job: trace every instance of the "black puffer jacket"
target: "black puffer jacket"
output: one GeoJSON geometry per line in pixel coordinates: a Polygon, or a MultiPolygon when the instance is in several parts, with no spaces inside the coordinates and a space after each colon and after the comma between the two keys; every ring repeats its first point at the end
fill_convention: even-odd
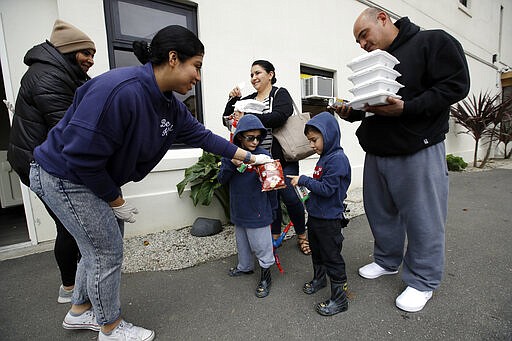
{"type": "Polygon", "coordinates": [[[30,49],[24,57],[24,63],[30,67],[22,78],[15,106],[15,112],[10,133],[8,152],[8,160],[11,166],[18,174],[25,185],[29,186],[29,179],[30,163],[33,159],[32,151],[45,140],[50,129],[58,123],[65,113],[72,102],[76,89],[89,78],[76,63],[75,66],[50,43],[47,41],[30,49]]]}

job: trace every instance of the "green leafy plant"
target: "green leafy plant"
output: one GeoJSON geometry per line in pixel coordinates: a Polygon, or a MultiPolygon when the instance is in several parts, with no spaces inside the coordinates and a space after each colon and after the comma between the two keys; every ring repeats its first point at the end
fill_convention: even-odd
{"type": "Polygon", "coordinates": [[[460,171],[464,170],[467,166],[468,164],[461,158],[463,157],[455,156],[452,154],[448,154],[446,157],[447,164],[448,168],[448,170],[453,171],[460,171]]]}
{"type": "Polygon", "coordinates": [[[203,152],[197,163],[186,169],[185,172],[184,179],[177,184],[178,194],[181,196],[186,186],[190,184],[190,198],[192,199],[194,206],[201,204],[207,206],[212,202],[213,197],[216,197],[219,201],[224,211],[226,217],[230,220],[229,197],[229,192],[227,187],[220,184],[217,180],[217,176],[219,172],[221,157],[211,153],[203,152]]]}
{"type": "Polygon", "coordinates": [[[488,92],[481,92],[477,98],[474,94],[451,108],[451,114],[454,118],[456,123],[467,129],[462,132],[470,135],[475,139],[475,144],[473,162],[473,166],[481,168],[485,165],[488,160],[493,142],[499,134],[500,123],[505,115],[507,106],[512,102],[512,97],[501,101],[501,94],[492,95],[488,92]],[[485,157],[478,166],[477,161],[478,149],[480,141],[483,137],[487,137],[487,141],[488,145],[485,157]]]}

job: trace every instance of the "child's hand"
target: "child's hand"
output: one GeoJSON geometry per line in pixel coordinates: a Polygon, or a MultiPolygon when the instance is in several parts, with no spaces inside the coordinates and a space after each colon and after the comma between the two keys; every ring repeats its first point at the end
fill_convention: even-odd
{"type": "Polygon", "coordinates": [[[238,121],[239,120],[244,116],[244,113],[239,111],[234,111],[234,119],[238,121]]]}
{"type": "Polygon", "coordinates": [[[288,178],[292,179],[290,181],[291,185],[296,186],[297,186],[299,178],[299,176],[291,175],[287,175],[287,179],[288,178]]]}
{"type": "Polygon", "coordinates": [[[231,162],[237,167],[238,167],[244,162],[236,159],[232,159],[231,162]]]}

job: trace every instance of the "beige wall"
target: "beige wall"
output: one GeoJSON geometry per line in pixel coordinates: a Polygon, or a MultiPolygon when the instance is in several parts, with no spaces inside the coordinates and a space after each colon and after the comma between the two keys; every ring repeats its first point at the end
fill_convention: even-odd
{"type": "MultiPolygon", "coordinates": [[[[275,64],[279,86],[284,86],[290,91],[296,103],[300,104],[300,89],[299,72],[301,64],[328,69],[335,72],[336,96],[350,99],[352,95],[348,91],[352,85],[346,78],[350,73],[346,65],[351,59],[363,53],[352,37],[352,24],[357,15],[365,8],[367,1],[343,0],[259,0],[256,7],[250,0],[197,0],[199,36],[206,48],[202,77],[203,101],[206,126],[227,138],[228,134],[220,119],[229,90],[236,84],[243,81],[249,85],[249,69],[253,60],[263,58],[271,61],[275,64]]],[[[512,63],[511,45],[502,46],[501,63],[490,64],[492,56],[498,49],[498,9],[501,4],[506,7],[504,34],[510,38],[512,27],[510,23],[512,4],[506,0],[474,1],[471,16],[460,10],[456,1],[442,0],[443,6],[432,5],[437,2],[417,0],[374,1],[398,16],[407,16],[425,29],[441,28],[456,36],[466,49],[472,77],[472,93],[484,89],[499,91],[499,69],[512,63]]],[[[17,93],[20,79],[26,69],[22,62],[23,56],[30,47],[48,38],[54,21],[58,17],[71,22],[92,37],[98,49],[91,75],[97,75],[108,70],[107,46],[103,0],[1,0],[0,5],[9,65],[8,71],[13,95],[17,93]]],[[[137,222],[126,229],[127,236],[183,227],[191,224],[197,216],[217,217],[222,214],[217,204],[207,208],[193,206],[186,193],[182,199],[178,198],[175,185],[183,177],[183,169],[193,164],[202,151],[192,150],[170,151],[154,172],[141,182],[124,186],[124,193],[140,210],[137,222]]],[[[351,161],[353,170],[353,183],[351,189],[361,186],[364,155],[354,134],[358,125],[340,121],[342,133],[342,144],[351,161]]],[[[454,133],[461,129],[454,127],[447,138],[448,152],[471,159],[473,144],[472,138],[454,133]]],[[[33,224],[38,232],[38,241],[54,238],[53,227],[41,206],[35,202],[32,209],[34,215],[33,224]]],[[[313,158],[301,163],[302,173],[311,173],[315,162],[313,158]]],[[[31,195],[31,202],[37,200],[31,195]]]]}

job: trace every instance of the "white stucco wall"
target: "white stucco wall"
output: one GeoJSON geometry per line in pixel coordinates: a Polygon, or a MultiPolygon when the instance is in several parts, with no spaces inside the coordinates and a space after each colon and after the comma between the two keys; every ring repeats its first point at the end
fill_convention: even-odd
{"type": "MultiPolygon", "coordinates": [[[[252,91],[249,80],[250,65],[254,59],[268,59],[276,66],[277,85],[286,87],[300,107],[300,87],[299,72],[301,64],[329,70],[335,73],[336,96],[349,99],[353,96],[347,91],[353,86],[347,79],[351,71],[345,66],[350,60],[365,52],[355,43],[352,33],[353,22],[369,1],[343,0],[259,0],[256,4],[248,0],[197,0],[199,35],[206,49],[202,74],[203,105],[205,126],[227,138],[228,132],[222,125],[220,117],[230,89],[242,81],[246,82],[248,92],[252,91]]],[[[512,37],[512,25],[508,24],[512,15],[512,4],[506,0],[472,1],[471,16],[459,9],[456,0],[429,1],[415,0],[404,1],[393,0],[389,1],[373,1],[398,16],[406,16],[425,29],[437,28],[444,29],[459,39],[467,52],[472,79],[471,94],[484,89],[499,91],[498,72],[503,66],[512,64],[512,44],[501,44],[500,63],[491,64],[493,54],[499,51],[499,6],[504,5],[503,37],[512,37]]],[[[9,63],[9,76],[13,95],[17,94],[20,80],[27,67],[21,61],[29,48],[49,38],[54,20],[59,17],[72,23],[88,34],[95,42],[98,50],[90,74],[95,76],[108,70],[107,41],[102,0],[1,0],[0,5],[9,63]]],[[[140,211],[136,224],[127,225],[126,235],[132,235],[190,226],[197,216],[220,217],[222,212],[216,203],[210,207],[194,207],[186,194],[181,199],[177,196],[175,184],[182,179],[184,169],[194,163],[202,151],[195,149],[171,150],[154,171],[140,183],[131,183],[123,187],[125,195],[140,211]]],[[[355,136],[358,123],[348,123],[340,120],[343,146],[351,161],[353,172],[353,183],[351,189],[361,186],[362,167],[364,156],[355,136]]],[[[448,152],[463,156],[468,162],[472,157],[473,141],[469,136],[455,134],[459,127],[453,127],[447,138],[448,152]]],[[[36,203],[32,208],[39,241],[53,239],[54,228],[41,205],[36,203]]],[[[315,162],[314,158],[301,162],[301,173],[311,173],[315,162]]]]}

